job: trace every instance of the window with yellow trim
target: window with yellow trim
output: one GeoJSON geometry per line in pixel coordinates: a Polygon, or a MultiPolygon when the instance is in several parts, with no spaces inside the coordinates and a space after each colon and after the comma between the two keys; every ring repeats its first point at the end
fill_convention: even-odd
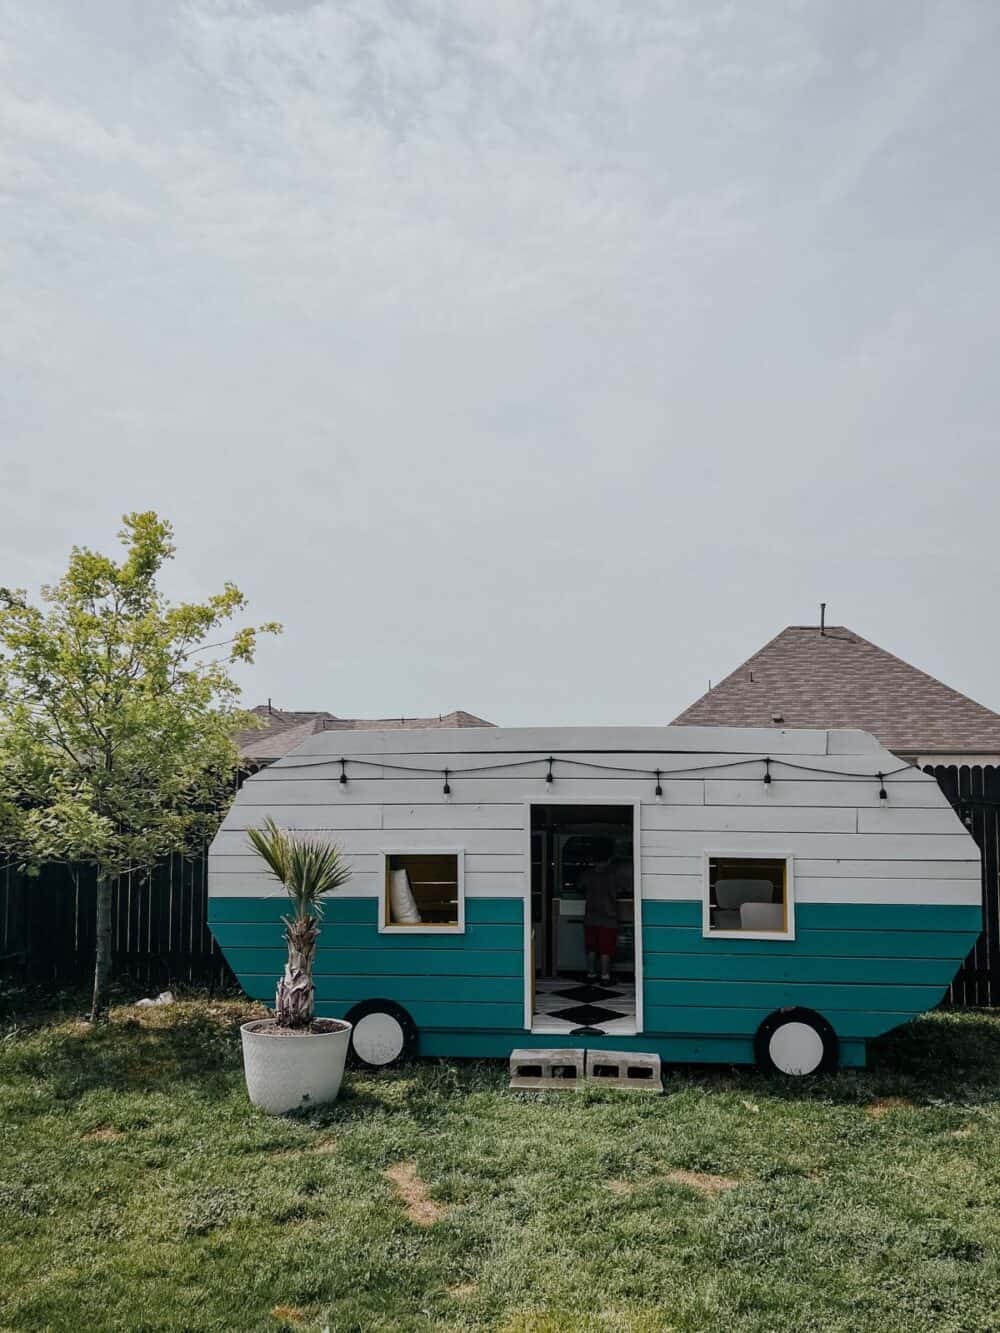
{"type": "Polygon", "coordinates": [[[386,852],[385,857],[385,880],[381,922],[381,929],[432,933],[463,930],[464,926],[464,893],[462,855],[460,851],[430,851],[426,852],[386,852]]]}
{"type": "Polygon", "coordinates": [[[709,855],[706,860],[705,934],[789,938],[794,935],[791,858],[709,855]]]}

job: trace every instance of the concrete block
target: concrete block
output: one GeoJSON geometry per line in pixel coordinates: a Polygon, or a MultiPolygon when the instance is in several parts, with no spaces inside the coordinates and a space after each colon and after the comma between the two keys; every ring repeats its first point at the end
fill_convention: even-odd
{"type": "Polygon", "coordinates": [[[569,1090],[582,1086],[585,1072],[585,1050],[578,1048],[556,1049],[532,1049],[525,1048],[512,1051],[509,1062],[510,1076],[510,1088],[525,1090],[569,1090]]]}
{"type": "Polygon", "coordinates": [[[589,1083],[641,1091],[662,1092],[661,1061],[659,1054],[648,1052],[601,1050],[592,1049],[586,1052],[586,1077],[589,1083]]]}

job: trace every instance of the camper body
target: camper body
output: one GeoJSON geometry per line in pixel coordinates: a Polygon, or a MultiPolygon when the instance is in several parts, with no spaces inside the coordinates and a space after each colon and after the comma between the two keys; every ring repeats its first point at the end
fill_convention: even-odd
{"type": "Polygon", "coordinates": [[[270,816],[282,827],[329,838],[340,846],[354,874],[325,906],[315,972],[317,1013],[354,1021],[357,1058],[376,1067],[405,1055],[504,1058],[515,1048],[598,1048],[657,1052],[665,1062],[755,1063],[792,1072],[865,1064],[866,1042],[939,1003],[982,928],[979,849],[932,778],[900,761],[864,732],[705,728],[484,729],[325,731],[245,782],[210,850],[208,921],[246,993],[269,1004],[282,966],[285,894],[251,850],[245,832],[270,816]],[[614,878],[617,912],[610,986],[592,982],[584,919],[588,874],[598,862],[614,878]]]}

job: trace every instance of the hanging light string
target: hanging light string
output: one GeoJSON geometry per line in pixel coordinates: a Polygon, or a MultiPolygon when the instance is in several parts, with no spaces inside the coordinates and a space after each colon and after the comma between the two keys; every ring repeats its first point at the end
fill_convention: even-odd
{"type": "MultiPolygon", "coordinates": [[[[913,766],[904,764],[895,769],[873,773],[844,772],[800,763],[788,759],[748,755],[734,760],[669,769],[608,764],[566,756],[550,756],[500,762],[493,761],[485,764],[445,770],[445,785],[448,780],[447,775],[456,772],[462,775],[479,776],[545,763],[549,766],[543,776],[547,786],[555,782],[553,764],[559,764],[646,779],[656,779],[656,795],[662,795],[662,776],[675,779],[695,779],[701,775],[754,764],[764,764],[762,780],[766,786],[772,783],[771,765],[776,764],[785,769],[822,775],[827,778],[879,781],[881,801],[888,799],[884,784],[895,775],[912,770],[913,766]]],[[[340,764],[340,784],[347,783],[346,765],[365,767],[424,776],[442,778],[441,766],[403,764],[388,760],[340,757],[336,759],[322,759],[285,763],[281,765],[284,771],[328,767],[332,764],[340,764]]]]}

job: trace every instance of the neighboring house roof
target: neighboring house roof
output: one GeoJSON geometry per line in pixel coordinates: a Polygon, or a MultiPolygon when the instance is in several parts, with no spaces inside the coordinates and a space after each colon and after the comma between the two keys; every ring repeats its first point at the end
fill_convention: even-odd
{"type": "Polygon", "coordinates": [[[856,728],[871,732],[891,752],[913,754],[1000,751],[1000,715],[949,687],[845,627],[790,626],[673,720],[675,724],[807,728],[856,728]]]}
{"type": "Polygon", "coordinates": [[[495,725],[463,710],[457,710],[447,714],[424,718],[344,719],[326,711],[300,711],[280,710],[266,704],[256,706],[251,709],[265,724],[262,728],[238,732],[235,738],[243,758],[257,764],[270,762],[289,753],[310,736],[325,730],[349,730],[490,727],[495,725]]]}

